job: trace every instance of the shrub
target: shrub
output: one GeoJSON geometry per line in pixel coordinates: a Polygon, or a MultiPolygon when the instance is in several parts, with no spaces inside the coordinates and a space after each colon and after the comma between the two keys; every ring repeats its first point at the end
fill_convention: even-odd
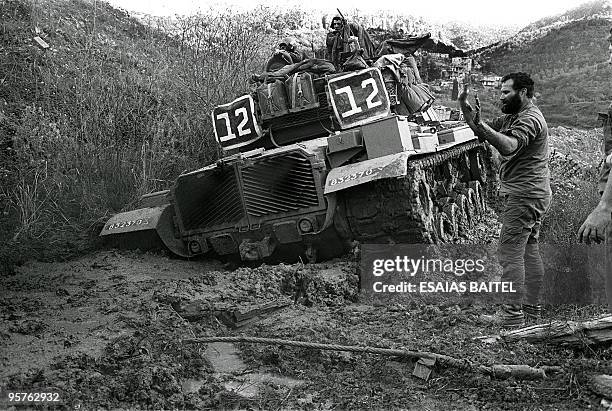
{"type": "Polygon", "coordinates": [[[105,3],[76,0],[15,1],[2,2],[0,9],[3,46],[1,68],[10,70],[0,77],[9,80],[0,83],[0,184],[0,233],[0,240],[12,240],[10,248],[23,250],[16,242],[37,242],[51,258],[58,243],[76,249],[75,242],[83,243],[83,233],[97,234],[98,224],[135,201],[143,194],[169,187],[181,172],[199,167],[216,159],[218,154],[209,116],[212,108],[249,91],[248,80],[252,73],[259,71],[282,32],[272,29],[269,22],[283,22],[280,12],[264,7],[248,12],[226,10],[168,20],[155,20],[145,25],[105,3]],[[52,48],[40,51],[31,40],[34,35],[42,36],[52,48]],[[43,242],[54,236],[60,240],[43,242]]]}

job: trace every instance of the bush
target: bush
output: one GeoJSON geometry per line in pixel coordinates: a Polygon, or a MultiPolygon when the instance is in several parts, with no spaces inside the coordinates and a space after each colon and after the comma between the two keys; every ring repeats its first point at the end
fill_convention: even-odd
{"type": "Polygon", "coordinates": [[[15,243],[35,242],[45,249],[45,256],[62,255],[66,252],[53,247],[83,248],[83,233],[90,232],[95,238],[100,224],[111,214],[131,205],[143,194],[169,187],[180,173],[214,161],[218,155],[210,118],[212,108],[249,91],[248,80],[252,73],[260,71],[274,44],[283,33],[272,29],[269,22],[283,21],[282,15],[273,9],[261,8],[248,12],[220,11],[169,20],[156,20],[144,25],[120,11],[100,2],[45,0],[33,3],[19,0],[4,2],[0,7],[3,46],[1,67],[11,69],[4,77],[11,80],[0,84],[0,208],[0,241],[10,240],[12,249],[26,250],[15,243]],[[41,51],[32,40],[33,35],[40,35],[52,48],[41,51]],[[43,243],[50,238],[59,236],[58,241],[43,243]]]}

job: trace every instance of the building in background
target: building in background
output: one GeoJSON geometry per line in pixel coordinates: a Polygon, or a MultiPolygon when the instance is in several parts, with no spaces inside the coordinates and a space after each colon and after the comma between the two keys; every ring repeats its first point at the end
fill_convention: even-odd
{"type": "Polygon", "coordinates": [[[501,76],[485,76],[480,79],[480,83],[485,87],[492,88],[499,88],[500,86],[501,76]]]}

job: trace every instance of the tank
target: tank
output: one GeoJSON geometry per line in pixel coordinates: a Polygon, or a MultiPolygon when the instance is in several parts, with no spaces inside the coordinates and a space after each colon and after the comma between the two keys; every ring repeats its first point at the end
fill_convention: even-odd
{"type": "Polygon", "coordinates": [[[361,70],[316,77],[304,73],[296,74],[285,81],[273,81],[263,84],[254,92],[215,108],[211,114],[216,138],[225,155],[219,160],[202,168],[180,175],[170,189],[144,196],[137,209],[114,215],[104,226],[100,235],[128,248],[149,248],[162,245],[178,256],[189,257],[212,255],[249,261],[294,261],[301,258],[311,262],[335,257],[347,251],[355,241],[366,243],[433,243],[461,241],[486,209],[487,188],[496,182],[488,151],[456,113],[443,117],[427,103],[410,115],[398,115],[399,84],[387,72],[386,67],[371,67],[361,70]]]}

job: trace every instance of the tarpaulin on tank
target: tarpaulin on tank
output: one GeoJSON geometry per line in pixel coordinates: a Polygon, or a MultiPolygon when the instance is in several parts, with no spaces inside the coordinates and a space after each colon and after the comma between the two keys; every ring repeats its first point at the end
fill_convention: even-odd
{"type": "Polygon", "coordinates": [[[460,57],[465,56],[465,52],[451,44],[447,44],[439,40],[431,39],[431,33],[426,34],[421,36],[414,36],[401,39],[388,39],[383,41],[377,50],[377,55],[379,56],[387,54],[399,53],[406,54],[412,54],[419,49],[422,49],[433,53],[448,54],[452,57],[460,57]]]}
{"type": "Polygon", "coordinates": [[[306,72],[319,75],[332,74],[336,71],[332,63],[322,59],[310,58],[297,63],[287,65],[275,71],[252,75],[251,80],[253,82],[261,82],[272,81],[276,79],[286,80],[292,74],[300,72],[306,72]]]}

